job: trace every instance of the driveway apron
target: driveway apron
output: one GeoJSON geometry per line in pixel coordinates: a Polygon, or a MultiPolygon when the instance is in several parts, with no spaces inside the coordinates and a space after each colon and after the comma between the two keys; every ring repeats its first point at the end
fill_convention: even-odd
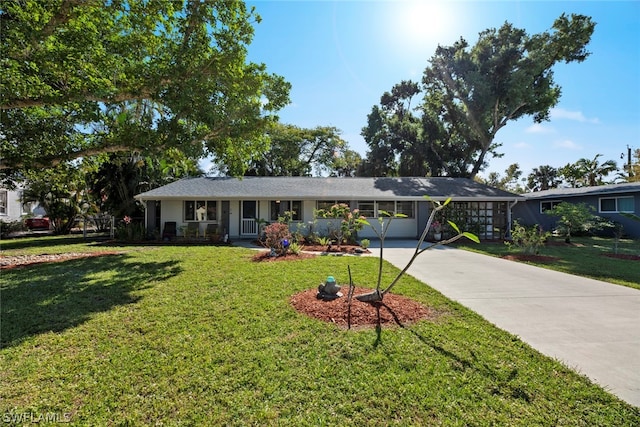
{"type": "MultiPolygon", "coordinates": [[[[477,313],[500,328],[515,335],[542,353],[558,360],[597,383],[610,392],[633,405],[640,406],[640,291],[625,287],[457,249],[439,247],[421,254],[407,273],[477,313]]],[[[392,242],[385,242],[384,259],[403,269],[413,253],[416,242],[392,242]]],[[[372,248],[373,255],[379,255],[377,248],[372,248]]]]}

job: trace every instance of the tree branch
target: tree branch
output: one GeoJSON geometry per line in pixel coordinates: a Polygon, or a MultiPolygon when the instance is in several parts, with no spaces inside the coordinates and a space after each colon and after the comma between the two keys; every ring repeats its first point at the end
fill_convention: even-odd
{"type": "MultiPolygon", "coordinates": [[[[96,96],[92,93],[79,93],[66,99],[65,102],[81,102],[86,101],[104,103],[117,103],[127,101],[143,99],[153,99],[151,87],[144,86],[138,92],[121,92],[111,96],[96,96]]],[[[0,110],[19,109],[31,107],[39,107],[58,104],[55,102],[51,102],[43,98],[20,98],[9,102],[0,104],[0,110]]],[[[159,84],[163,85],[171,83],[171,79],[164,79],[159,84]]]]}
{"type": "Polygon", "coordinates": [[[112,153],[132,151],[132,148],[124,145],[113,145],[115,146],[99,147],[93,147],[59,156],[52,157],[43,161],[34,162],[33,164],[27,164],[24,162],[10,164],[4,159],[0,159],[0,170],[17,169],[29,167],[34,168],[45,168],[54,167],[66,161],[73,160],[83,157],[87,157],[104,153],[112,153]]]}
{"type": "MultiPolygon", "coordinates": [[[[71,12],[75,6],[83,6],[98,5],[98,2],[94,0],[63,0],[63,1],[58,10],[49,20],[42,29],[40,33],[43,36],[41,40],[53,34],[55,28],[68,22],[73,16],[71,12]]],[[[36,47],[39,41],[34,39],[32,42],[32,46],[36,47]]]]}

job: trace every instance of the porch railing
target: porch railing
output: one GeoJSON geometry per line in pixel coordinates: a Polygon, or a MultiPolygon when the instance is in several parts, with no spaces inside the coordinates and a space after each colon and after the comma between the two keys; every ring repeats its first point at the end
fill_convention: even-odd
{"type": "Polygon", "coordinates": [[[254,219],[242,219],[242,227],[241,234],[244,235],[254,235],[254,236],[258,234],[258,225],[256,220],[254,219]]]}

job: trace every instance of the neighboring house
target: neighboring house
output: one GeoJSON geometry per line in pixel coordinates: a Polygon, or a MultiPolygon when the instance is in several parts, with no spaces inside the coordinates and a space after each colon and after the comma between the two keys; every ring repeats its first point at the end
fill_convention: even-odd
{"type": "MultiPolygon", "coordinates": [[[[502,239],[509,228],[511,206],[522,197],[463,178],[354,178],[286,177],[200,178],[184,179],[135,196],[146,208],[145,224],[148,230],[160,233],[168,221],[176,223],[182,234],[191,226],[204,235],[209,227],[217,227],[218,232],[232,239],[249,239],[258,236],[260,222],[274,222],[286,211],[295,211],[291,227],[294,231],[299,224],[308,228],[314,219],[314,212],[319,209],[325,209],[336,203],[347,203],[352,210],[358,208],[373,226],[379,226],[377,219],[379,210],[403,214],[407,217],[394,219],[387,236],[391,238],[417,238],[426,224],[432,205],[423,196],[442,201],[452,197],[449,217],[466,231],[475,232],[481,239],[502,239]]],[[[329,226],[328,220],[318,220],[314,231],[321,233],[329,226]]],[[[359,238],[371,238],[376,236],[369,226],[358,233],[359,238]]]]}
{"type": "Polygon", "coordinates": [[[0,188],[0,221],[9,222],[21,221],[28,216],[34,216],[43,215],[44,211],[35,203],[22,203],[22,189],[11,190],[4,188],[0,188]]]}
{"type": "Polygon", "coordinates": [[[627,213],[640,216],[640,182],[635,182],[576,188],[560,188],[524,194],[524,200],[518,203],[513,209],[513,218],[526,225],[539,224],[543,229],[552,230],[556,227],[556,218],[544,213],[544,212],[563,201],[577,204],[584,203],[592,207],[594,214],[622,224],[626,235],[633,238],[640,238],[640,222],[633,220],[620,214],[627,213]]]}

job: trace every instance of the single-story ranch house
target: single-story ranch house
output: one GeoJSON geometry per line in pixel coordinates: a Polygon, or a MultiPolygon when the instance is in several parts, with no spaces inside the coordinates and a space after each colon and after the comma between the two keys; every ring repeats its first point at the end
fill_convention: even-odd
{"type": "Polygon", "coordinates": [[[560,188],[524,194],[525,199],[519,202],[513,209],[513,218],[526,225],[539,224],[543,229],[551,230],[555,228],[557,218],[543,213],[563,201],[576,204],[583,203],[592,207],[594,214],[622,224],[625,234],[629,237],[640,238],[640,222],[624,216],[624,213],[640,216],[640,182],[634,182],[577,188],[560,188]]]}
{"type": "MultiPolygon", "coordinates": [[[[148,230],[165,235],[167,229],[174,229],[172,237],[192,233],[204,236],[211,234],[226,236],[231,239],[251,239],[258,236],[260,223],[276,221],[285,211],[295,211],[291,228],[313,226],[320,235],[329,225],[328,220],[319,220],[313,225],[315,210],[328,208],[335,203],[346,203],[353,209],[359,209],[372,225],[379,227],[377,219],[379,210],[403,214],[407,217],[394,219],[387,234],[388,238],[417,238],[425,227],[432,205],[424,196],[440,201],[452,198],[444,220],[452,220],[464,230],[476,233],[482,239],[503,239],[510,228],[512,206],[523,197],[462,178],[428,178],[412,177],[390,178],[267,177],[221,178],[199,177],[183,179],[135,196],[146,208],[145,224],[148,230]]],[[[375,238],[375,233],[369,226],[357,233],[359,238],[375,238]]]]}

